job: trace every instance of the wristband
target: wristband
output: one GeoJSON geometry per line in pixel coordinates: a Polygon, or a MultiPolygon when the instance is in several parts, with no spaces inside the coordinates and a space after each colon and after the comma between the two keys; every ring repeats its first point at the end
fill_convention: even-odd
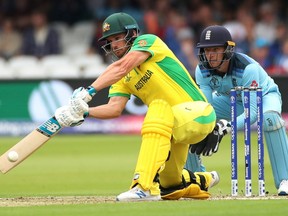
{"type": "Polygon", "coordinates": [[[87,118],[89,116],[89,112],[85,112],[83,115],[83,118],[87,118]]]}
{"type": "Polygon", "coordinates": [[[89,86],[88,85],[87,90],[89,94],[89,95],[93,97],[95,94],[96,96],[97,91],[96,90],[93,86],[89,86]]]}

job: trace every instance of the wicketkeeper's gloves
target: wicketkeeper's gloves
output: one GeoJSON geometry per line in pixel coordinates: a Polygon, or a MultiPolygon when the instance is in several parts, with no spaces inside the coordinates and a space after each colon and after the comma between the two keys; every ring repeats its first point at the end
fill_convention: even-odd
{"type": "Polygon", "coordinates": [[[190,145],[189,150],[190,153],[195,153],[198,155],[202,154],[204,156],[210,156],[218,151],[219,145],[224,135],[225,135],[231,131],[231,123],[223,119],[222,119],[217,122],[215,127],[211,133],[207,135],[207,137],[203,140],[198,143],[190,145]]]}

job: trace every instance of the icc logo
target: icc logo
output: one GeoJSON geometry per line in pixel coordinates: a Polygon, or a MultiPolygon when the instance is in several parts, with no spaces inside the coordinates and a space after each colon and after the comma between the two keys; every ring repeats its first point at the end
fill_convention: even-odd
{"type": "Polygon", "coordinates": [[[244,103],[248,103],[248,99],[249,101],[248,97],[244,97],[244,103]]]}

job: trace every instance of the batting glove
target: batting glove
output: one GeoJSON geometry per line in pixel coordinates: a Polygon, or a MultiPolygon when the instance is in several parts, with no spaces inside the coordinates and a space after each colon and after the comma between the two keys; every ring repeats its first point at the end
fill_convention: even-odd
{"type": "Polygon", "coordinates": [[[74,99],[79,98],[83,100],[88,103],[88,102],[92,100],[92,97],[98,92],[91,86],[90,86],[85,89],[84,87],[80,87],[75,90],[74,91],[71,97],[71,99],[74,99]]]}
{"type": "Polygon", "coordinates": [[[72,127],[80,125],[84,122],[84,116],[82,115],[78,115],[78,114],[74,112],[73,108],[70,107],[72,106],[63,106],[59,108],[58,108],[55,113],[55,117],[60,125],[62,126],[60,127],[72,127]]]}
{"type": "Polygon", "coordinates": [[[204,156],[211,156],[212,154],[217,152],[219,148],[219,145],[224,135],[225,135],[231,131],[231,124],[227,121],[223,119],[218,121],[215,127],[211,133],[207,135],[207,137],[203,140],[198,143],[190,145],[189,149],[190,153],[195,153],[198,155],[202,154],[204,156]]]}
{"type": "Polygon", "coordinates": [[[89,107],[87,103],[83,100],[80,98],[71,98],[69,102],[70,107],[71,111],[71,113],[75,116],[82,116],[87,117],[89,114],[89,107]]]}

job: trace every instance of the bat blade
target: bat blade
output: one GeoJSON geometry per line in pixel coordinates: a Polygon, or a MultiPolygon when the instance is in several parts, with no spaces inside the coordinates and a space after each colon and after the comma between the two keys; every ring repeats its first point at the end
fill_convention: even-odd
{"type": "Polygon", "coordinates": [[[43,145],[62,129],[55,117],[52,117],[30,133],[16,144],[8,150],[2,155],[0,157],[0,170],[2,173],[6,173],[15,167],[23,161],[39,148],[43,145]],[[9,161],[8,158],[8,153],[11,151],[16,151],[18,154],[18,160],[14,162],[9,161]]]}

